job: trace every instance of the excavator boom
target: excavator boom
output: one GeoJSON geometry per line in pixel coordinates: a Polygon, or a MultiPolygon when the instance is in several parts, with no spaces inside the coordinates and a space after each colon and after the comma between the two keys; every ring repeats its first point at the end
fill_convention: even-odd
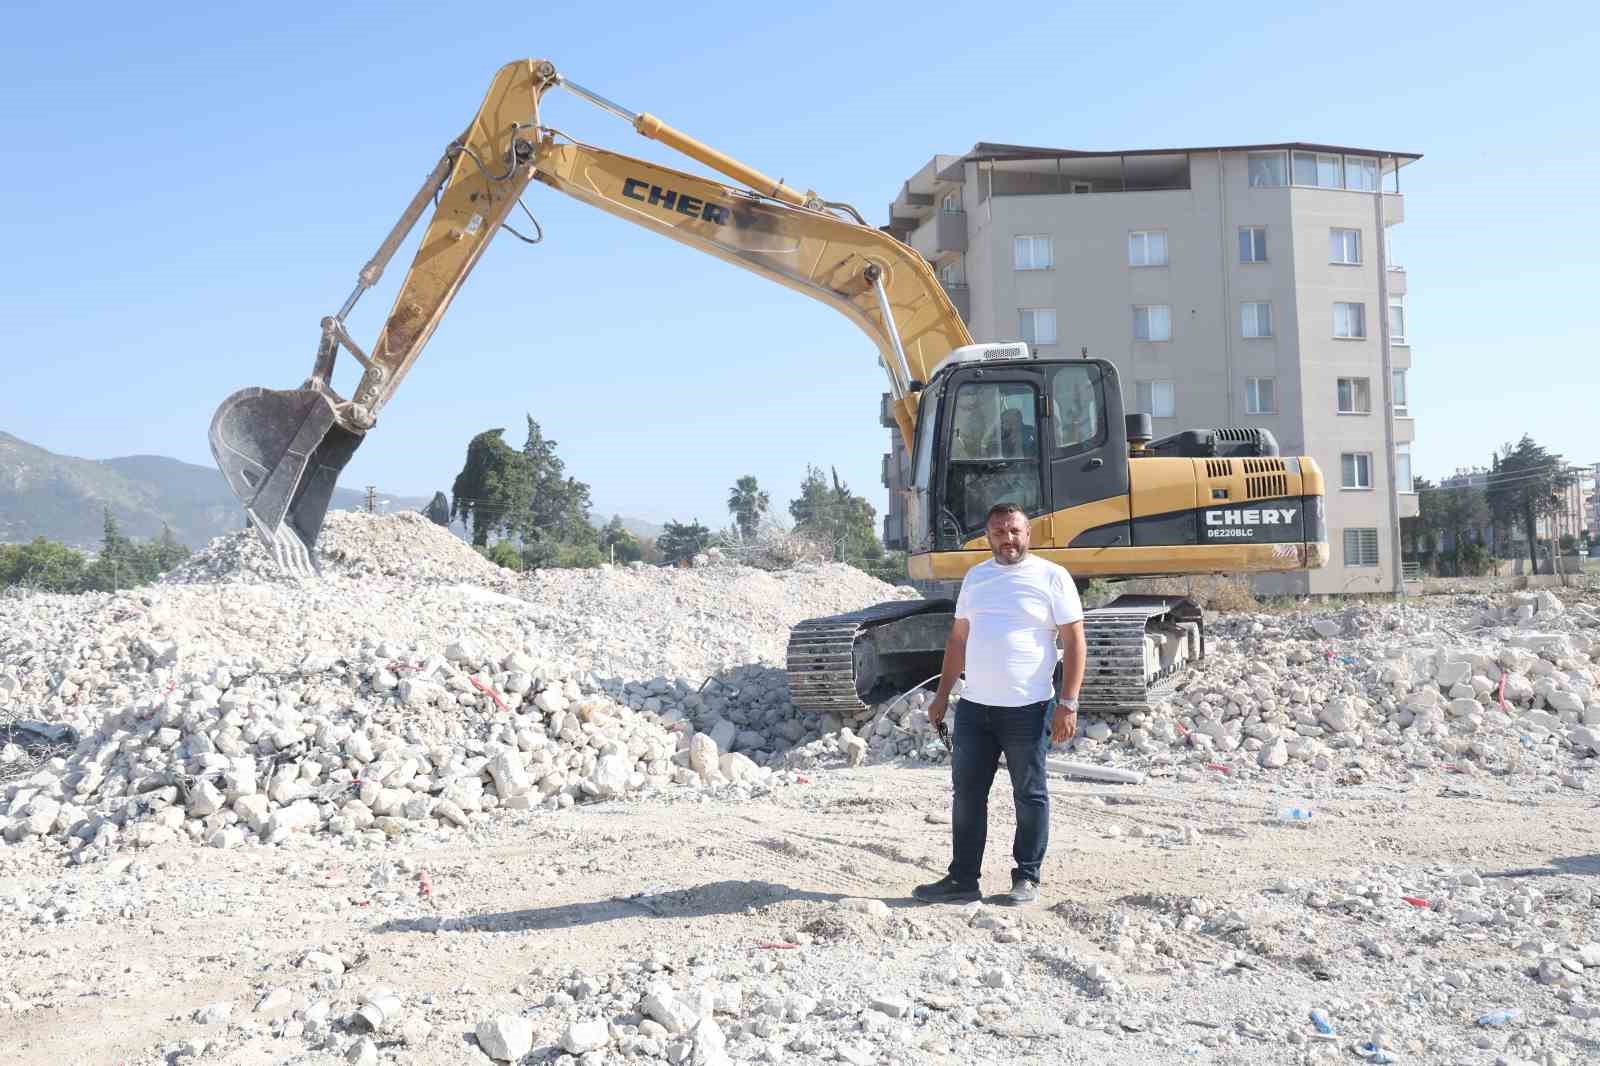
{"type": "Polygon", "coordinates": [[[952,351],[973,341],[927,262],[898,240],[840,212],[851,210],[793,189],[646,114],[634,114],[564,79],[548,61],[522,60],[501,68],[467,131],[451,143],[373,259],[367,263],[341,311],[326,318],[311,375],[298,390],[246,388],[224,400],[213,418],[210,435],[214,456],[258,533],[286,569],[304,574],[314,567],[314,548],[337,478],[416,359],[489,242],[508,221],[531,179],[810,296],[838,309],[872,339],[889,376],[896,420],[909,448],[919,383],[952,351]],[[540,99],[557,85],[630,122],[635,129],[745,184],[736,187],[567,139],[540,123],[540,99]],[[435,197],[438,202],[408,273],[370,355],[350,336],[343,322],[363,292],[377,282],[391,257],[435,197]],[[330,376],[341,348],[360,363],[365,373],[348,401],[333,390],[330,376]]]}

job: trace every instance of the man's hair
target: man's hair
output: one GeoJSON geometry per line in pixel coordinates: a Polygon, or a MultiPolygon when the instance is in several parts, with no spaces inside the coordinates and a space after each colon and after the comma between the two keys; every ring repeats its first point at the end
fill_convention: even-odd
{"type": "Polygon", "coordinates": [[[1012,502],[1002,502],[994,505],[988,511],[985,524],[999,516],[1008,516],[1013,513],[1026,517],[1026,513],[1020,505],[1012,502]]]}

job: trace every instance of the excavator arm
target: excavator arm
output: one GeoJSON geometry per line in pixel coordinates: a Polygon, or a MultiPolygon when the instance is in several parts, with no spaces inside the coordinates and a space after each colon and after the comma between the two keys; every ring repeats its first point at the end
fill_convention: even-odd
{"type": "Polygon", "coordinates": [[[312,374],[298,390],[247,388],[227,398],[213,417],[210,435],[214,456],[257,531],[286,569],[310,572],[314,546],[339,474],[415,361],[471,270],[534,180],[622,218],[820,300],[844,314],[871,338],[889,377],[896,422],[910,445],[919,382],[953,349],[973,341],[926,261],[907,245],[865,224],[853,210],[796,191],[645,114],[633,114],[563,78],[548,61],[522,60],[501,68],[468,130],[451,143],[379,250],[360,272],[357,286],[338,313],[325,318],[312,374]],[[733,186],[573,141],[540,122],[543,94],[557,85],[630,122],[638,130],[741,183],[733,186]],[[437,203],[414,260],[370,354],[351,337],[343,322],[361,295],[381,278],[384,267],[430,204],[437,203]],[[362,364],[363,376],[348,401],[334,392],[330,376],[341,348],[362,364]]]}

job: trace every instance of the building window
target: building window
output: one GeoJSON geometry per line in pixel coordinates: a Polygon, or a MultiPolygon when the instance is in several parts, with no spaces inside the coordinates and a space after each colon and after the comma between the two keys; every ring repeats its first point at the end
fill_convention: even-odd
{"type": "Polygon", "coordinates": [[[1168,266],[1167,234],[1165,230],[1132,231],[1129,236],[1129,265],[1134,267],[1161,266],[1168,266]]]}
{"type": "Polygon", "coordinates": [[[1242,227],[1239,231],[1239,255],[1241,263],[1261,263],[1267,261],[1266,237],[1266,226],[1242,227]]]}
{"type": "Polygon", "coordinates": [[[1070,183],[1071,194],[1088,194],[1093,192],[1093,187],[1092,182],[1075,180],[1070,183]]]}
{"type": "Polygon", "coordinates": [[[1330,262],[1334,264],[1357,265],[1361,264],[1361,232],[1357,229],[1331,228],[1330,233],[1330,262]]]}
{"type": "Polygon", "coordinates": [[[957,259],[940,266],[939,273],[941,282],[947,286],[962,284],[962,262],[957,259]]]}
{"type": "Polygon", "coordinates": [[[1377,163],[1375,159],[1369,158],[1346,156],[1344,161],[1346,179],[1345,188],[1361,191],[1377,191],[1378,187],[1377,163]]]}
{"type": "Polygon", "coordinates": [[[1175,386],[1172,380],[1151,380],[1136,382],[1136,413],[1145,413],[1157,418],[1175,418],[1175,386]]]}
{"type": "Polygon", "coordinates": [[[1378,567],[1378,537],[1376,528],[1346,528],[1343,532],[1344,562],[1346,566],[1378,567]]]}
{"type": "Polygon", "coordinates": [[[1372,458],[1371,453],[1341,453],[1342,476],[1341,487],[1345,489],[1355,489],[1370,490],[1372,486],[1372,458]]]}
{"type": "Polygon", "coordinates": [[[1052,345],[1056,343],[1056,310],[1049,308],[1024,308],[1019,310],[1019,314],[1021,339],[1032,345],[1052,345]]]}
{"type": "Polygon", "coordinates": [[[1342,377],[1337,379],[1338,414],[1371,414],[1371,401],[1370,378],[1342,377]]]}
{"type": "Polygon", "coordinates": [[[1271,307],[1270,302],[1246,302],[1241,304],[1241,329],[1243,338],[1270,338],[1273,334],[1272,328],[1271,307]]]}
{"type": "Polygon", "coordinates": [[[1336,302],[1334,306],[1334,337],[1345,339],[1365,339],[1364,303],[1336,302]]]}
{"type": "Polygon", "coordinates": [[[1287,184],[1287,173],[1285,152],[1251,152],[1247,156],[1248,184],[1252,187],[1279,187],[1287,184]]]}
{"type": "Polygon", "coordinates": [[[1401,493],[1414,493],[1414,486],[1411,469],[1410,443],[1396,444],[1396,465],[1395,470],[1396,490],[1401,493]]]}
{"type": "Polygon", "coordinates": [[[1014,238],[1014,257],[1016,270],[1031,270],[1050,269],[1053,265],[1053,243],[1051,237],[1043,235],[1024,235],[1014,238]]]}
{"type": "Polygon", "coordinates": [[[1344,170],[1340,156],[1297,151],[1293,155],[1293,181],[1295,185],[1329,188],[1341,188],[1344,184],[1344,170]]]}
{"type": "Polygon", "coordinates": [[[962,212],[962,205],[960,193],[952,192],[947,194],[943,197],[942,204],[942,209],[944,213],[957,214],[962,212]]]}
{"type": "Polygon", "coordinates": [[[1171,341],[1171,328],[1170,307],[1166,305],[1134,306],[1134,335],[1136,340],[1158,342],[1171,341]]]}
{"type": "Polygon", "coordinates": [[[1393,406],[1396,415],[1405,416],[1408,408],[1406,394],[1406,371],[1402,369],[1392,371],[1393,406]]]}
{"type": "Polygon", "coordinates": [[[1267,415],[1275,413],[1275,379],[1271,377],[1252,377],[1246,379],[1246,389],[1245,406],[1247,414],[1258,415],[1267,415]]]}
{"type": "Polygon", "coordinates": [[[1405,317],[1402,297],[1391,297],[1389,301],[1389,328],[1391,341],[1395,343],[1405,343],[1405,317]]]}

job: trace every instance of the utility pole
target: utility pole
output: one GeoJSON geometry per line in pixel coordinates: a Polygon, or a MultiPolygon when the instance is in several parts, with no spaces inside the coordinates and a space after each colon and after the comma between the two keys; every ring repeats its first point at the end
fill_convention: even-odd
{"type": "Polygon", "coordinates": [[[373,484],[366,486],[366,507],[367,513],[372,514],[376,512],[376,488],[373,484]]]}

